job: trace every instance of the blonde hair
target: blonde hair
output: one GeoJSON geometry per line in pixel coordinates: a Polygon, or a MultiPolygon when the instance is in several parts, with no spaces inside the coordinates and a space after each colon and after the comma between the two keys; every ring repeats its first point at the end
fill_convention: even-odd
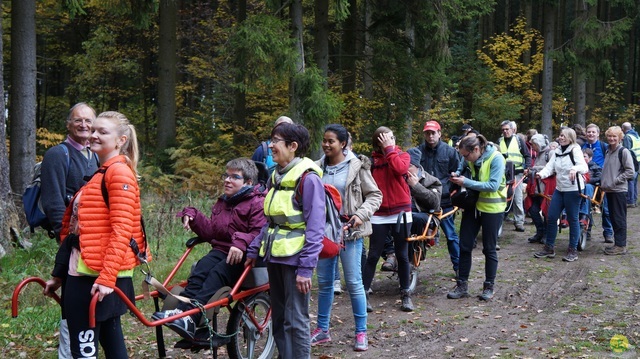
{"type": "Polygon", "coordinates": [[[135,175],[138,176],[137,167],[139,160],[139,147],[135,128],[124,114],[114,111],[101,112],[97,117],[107,119],[118,125],[116,129],[119,136],[125,136],[128,138],[120,148],[120,154],[125,156],[127,159],[127,163],[135,175]]]}
{"type": "Polygon", "coordinates": [[[611,126],[606,130],[605,135],[606,136],[608,137],[610,135],[616,135],[620,141],[621,140],[622,140],[624,136],[624,133],[621,127],[619,126],[611,126]]]}
{"type": "Polygon", "coordinates": [[[561,134],[562,134],[566,137],[565,138],[569,140],[570,144],[576,144],[576,142],[577,138],[576,133],[573,129],[568,127],[564,127],[563,129],[562,127],[561,134]]]}

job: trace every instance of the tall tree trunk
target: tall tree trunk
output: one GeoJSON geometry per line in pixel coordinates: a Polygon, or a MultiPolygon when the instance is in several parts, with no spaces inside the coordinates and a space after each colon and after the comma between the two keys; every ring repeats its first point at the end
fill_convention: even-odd
{"type": "Polygon", "coordinates": [[[542,112],[541,127],[542,133],[550,137],[552,134],[552,112],[553,90],[553,60],[551,53],[554,47],[555,29],[555,7],[545,2],[544,29],[544,51],[543,70],[542,93],[542,112]]]}
{"type": "Polygon", "coordinates": [[[36,47],[35,0],[12,0],[12,11],[11,62],[12,66],[11,77],[10,106],[10,132],[11,140],[10,163],[11,170],[10,175],[11,187],[14,193],[22,193],[32,176],[35,162],[36,118],[36,47]]]}
{"type": "Polygon", "coordinates": [[[372,23],[372,16],[373,10],[371,0],[365,0],[364,17],[364,67],[363,82],[364,92],[363,94],[366,99],[373,99],[373,88],[372,65],[373,50],[371,44],[372,38],[370,30],[372,23]]]}
{"type": "MultiPolygon", "coordinates": [[[[0,17],[0,144],[2,144],[0,147],[0,259],[6,252],[6,248],[9,248],[9,235],[11,224],[11,213],[16,211],[10,196],[11,188],[9,177],[10,169],[7,149],[5,145],[6,143],[6,125],[5,108],[3,58],[3,30],[2,17],[0,17]]],[[[2,0],[0,0],[0,8],[2,8],[2,0]]]]}
{"type": "Polygon", "coordinates": [[[329,4],[328,0],[315,0],[314,12],[315,24],[314,58],[317,65],[320,70],[323,77],[327,79],[329,66],[329,18],[328,14],[329,10],[329,4]]]}
{"type": "Polygon", "coordinates": [[[357,39],[360,32],[358,30],[359,26],[359,14],[356,0],[349,0],[349,9],[350,13],[344,24],[344,29],[342,37],[341,60],[342,82],[342,92],[347,93],[356,91],[356,74],[357,70],[356,63],[356,58],[358,54],[358,43],[357,39]]]}
{"type": "Polygon", "coordinates": [[[575,121],[576,123],[586,127],[586,78],[585,74],[578,70],[574,69],[573,75],[575,79],[574,83],[575,103],[576,118],[575,121]]]}
{"type": "Polygon", "coordinates": [[[159,41],[158,62],[159,66],[158,83],[158,116],[157,139],[157,148],[162,151],[174,144],[176,137],[176,97],[175,93],[176,89],[177,63],[177,39],[176,35],[177,21],[178,0],[161,0],[159,10],[159,41]]]}
{"type": "MultiPolygon", "coordinates": [[[[404,115],[404,137],[401,145],[406,148],[411,146],[413,122],[413,94],[410,87],[408,87],[404,94],[406,98],[405,108],[403,109],[404,115]]],[[[410,6],[406,8],[405,17],[405,31],[408,46],[406,50],[408,58],[413,58],[414,53],[416,38],[415,22],[411,12],[413,10],[410,6]]]]}
{"type": "MultiPolygon", "coordinates": [[[[234,106],[234,122],[239,129],[242,129],[243,135],[249,129],[247,128],[246,93],[243,89],[237,88],[236,87],[234,97],[235,97],[234,106]]],[[[237,24],[240,25],[246,20],[247,8],[246,0],[238,0],[237,4],[236,15],[237,24]]],[[[240,146],[246,146],[249,142],[245,135],[239,136],[235,135],[233,140],[235,145],[240,146]]],[[[244,78],[241,70],[235,78],[236,83],[242,82],[244,78]]],[[[242,67],[244,65],[238,61],[236,61],[235,66],[237,69],[242,67]]]]}
{"type": "MultiPolygon", "coordinates": [[[[298,55],[297,60],[295,65],[296,73],[304,73],[305,69],[304,47],[303,40],[303,17],[302,0],[292,0],[290,4],[290,14],[292,22],[292,35],[295,40],[295,44],[298,55]]],[[[291,79],[289,88],[290,96],[290,111],[294,120],[304,123],[304,120],[300,111],[299,100],[295,95],[295,81],[291,79]]]]}

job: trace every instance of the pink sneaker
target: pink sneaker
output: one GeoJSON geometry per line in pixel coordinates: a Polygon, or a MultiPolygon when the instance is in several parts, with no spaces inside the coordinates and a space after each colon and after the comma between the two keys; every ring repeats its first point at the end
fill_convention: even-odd
{"type": "Polygon", "coordinates": [[[367,334],[363,332],[364,333],[360,333],[356,334],[354,347],[354,351],[359,351],[359,352],[368,350],[368,339],[367,334]]]}

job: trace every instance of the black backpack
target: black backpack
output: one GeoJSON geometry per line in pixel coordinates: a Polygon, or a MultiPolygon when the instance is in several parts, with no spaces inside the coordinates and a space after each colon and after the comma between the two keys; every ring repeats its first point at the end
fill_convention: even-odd
{"type": "MultiPolygon", "coordinates": [[[[627,149],[630,153],[633,162],[634,172],[638,172],[640,168],[640,164],[637,159],[637,157],[633,150],[629,149],[627,149]]],[[[622,159],[622,153],[626,148],[622,147],[618,152],[618,158],[621,165],[621,172],[624,172],[624,167],[622,167],[623,160],[622,159]]]]}

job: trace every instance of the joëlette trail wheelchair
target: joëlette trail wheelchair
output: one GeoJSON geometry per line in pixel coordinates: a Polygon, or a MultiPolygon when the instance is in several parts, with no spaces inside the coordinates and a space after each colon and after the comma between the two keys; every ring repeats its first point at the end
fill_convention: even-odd
{"type": "MultiPolygon", "coordinates": [[[[399,214],[396,226],[396,231],[404,231],[403,235],[409,243],[408,254],[411,267],[410,282],[409,289],[412,293],[416,289],[418,281],[418,269],[422,261],[426,259],[426,252],[432,247],[436,246],[436,238],[439,232],[440,224],[443,219],[453,215],[457,212],[458,208],[454,206],[449,212],[443,213],[442,209],[428,211],[425,226],[420,233],[414,233],[410,234],[406,232],[406,214],[404,211],[399,214]]],[[[396,274],[397,270],[392,273],[396,274]]]]}
{"type": "Polygon", "coordinates": [[[600,213],[600,209],[604,200],[605,194],[600,188],[599,183],[597,183],[594,187],[593,195],[590,196],[580,191],[580,196],[589,203],[587,207],[589,212],[584,220],[581,220],[580,227],[580,236],[577,247],[578,251],[586,250],[588,242],[591,238],[591,231],[594,220],[593,213],[600,213]]]}
{"type": "MultiPolygon", "coordinates": [[[[211,349],[213,357],[217,359],[217,348],[226,346],[229,357],[233,359],[243,359],[248,358],[263,359],[272,358],[275,350],[275,342],[272,329],[268,276],[266,267],[246,267],[241,276],[233,288],[225,287],[218,291],[207,304],[160,320],[151,321],[116,287],[113,294],[119,296],[127,306],[131,312],[143,325],[156,328],[156,335],[159,358],[166,358],[162,324],[205,310],[203,321],[208,325],[199,328],[193,341],[182,339],[174,347],[197,352],[204,349],[211,349]],[[221,310],[226,310],[225,315],[228,319],[224,333],[218,329],[221,310]]],[[[153,297],[155,311],[173,309],[178,301],[171,295],[181,293],[187,282],[183,281],[173,285],[169,285],[196,245],[206,241],[196,237],[185,242],[187,249],[163,283],[154,291],[136,296],[136,302],[153,297]],[[158,299],[165,299],[161,310],[158,299]]],[[[26,285],[33,282],[45,287],[45,280],[37,277],[30,277],[21,281],[14,290],[12,298],[12,315],[15,319],[18,315],[19,294],[26,285]]],[[[96,308],[98,293],[92,299],[88,315],[90,327],[94,327],[96,320],[96,308]]],[[[145,272],[147,284],[153,282],[152,278],[145,272]]],[[[60,298],[54,294],[54,298],[60,305],[60,298]]]]}

